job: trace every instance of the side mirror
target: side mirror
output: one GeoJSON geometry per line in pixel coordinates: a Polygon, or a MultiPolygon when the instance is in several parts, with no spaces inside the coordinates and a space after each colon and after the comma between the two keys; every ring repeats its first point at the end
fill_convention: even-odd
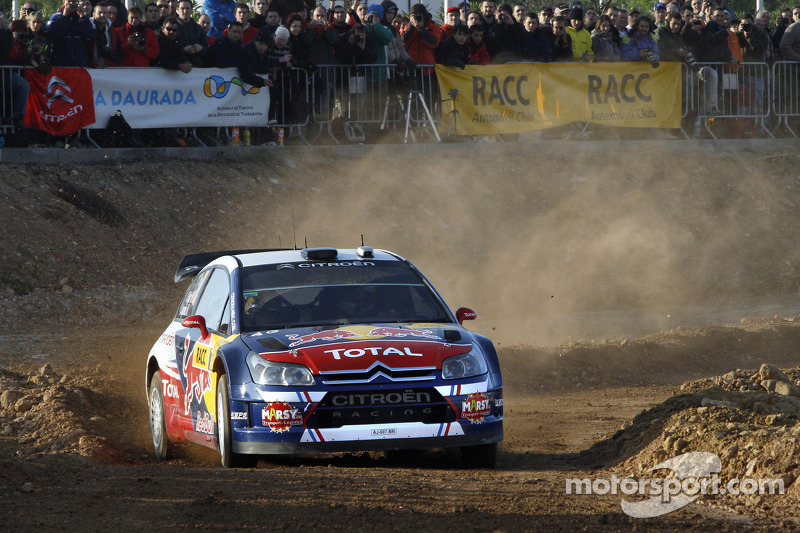
{"type": "Polygon", "coordinates": [[[469,320],[476,320],[477,316],[476,312],[469,308],[461,307],[456,312],[456,316],[459,324],[463,324],[464,321],[469,320]]]}
{"type": "Polygon", "coordinates": [[[182,322],[182,327],[193,328],[199,328],[201,332],[202,338],[206,338],[208,336],[208,332],[205,320],[203,316],[199,315],[193,315],[185,318],[182,322]]]}

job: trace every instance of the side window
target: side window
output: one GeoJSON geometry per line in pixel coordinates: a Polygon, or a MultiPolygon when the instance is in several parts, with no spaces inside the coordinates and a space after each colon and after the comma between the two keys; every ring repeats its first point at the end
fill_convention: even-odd
{"type": "Polygon", "coordinates": [[[204,271],[197,275],[192,282],[187,290],[176,315],[176,319],[181,320],[194,314],[193,310],[196,306],[201,289],[210,272],[211,271],[204,271]]]}
{"type": "Polygon", "coordinates": [[[210,277],[204,288],[201,296],[193,314],[202,315],[205,319],[208,329],[219,331],[220,324],[229,298],[230,289],[229,278],[227,272],[219,267],[211,271],[210,277]]]}

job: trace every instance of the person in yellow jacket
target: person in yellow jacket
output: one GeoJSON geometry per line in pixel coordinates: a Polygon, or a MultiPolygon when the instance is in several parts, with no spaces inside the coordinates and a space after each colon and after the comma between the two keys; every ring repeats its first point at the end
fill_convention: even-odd
{"type": "Polygon", "coordinates": [[[570,24],[566,29],[571,38],[572,42],[573,60],[591,62],[594,60],[591,33],[584,28],[584,12],[583,8],[579,6],[574,6],[569,14],[570,24]]]}

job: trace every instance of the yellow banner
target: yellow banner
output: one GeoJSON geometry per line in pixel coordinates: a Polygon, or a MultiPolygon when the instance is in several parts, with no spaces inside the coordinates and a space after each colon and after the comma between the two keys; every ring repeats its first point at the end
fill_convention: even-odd
{"type": "MultiPolygon", "coordinates": [[[[501,134],[540,130],[573,122],[586,122],[622,127],[680,128],[681,108],[681,70],[678,62],[663,62],[655,69],[648,63],[607,63],[563,63],[468,66],[464,70],[436,65],[442,100],[449,98],[457,91],[456,106],[471,134],[501,134]]],[[[448,127],[453,102],[447,101],[442,104],[443,126],[448,127]]],[[[458,134],[466,133],[458,123],[458,134]]]]}

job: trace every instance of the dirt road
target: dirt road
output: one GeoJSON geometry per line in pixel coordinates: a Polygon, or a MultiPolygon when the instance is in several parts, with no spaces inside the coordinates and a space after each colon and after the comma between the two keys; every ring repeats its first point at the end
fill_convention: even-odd
{"type": "Polygon", "coordinates": [[[0,523],[6,531],[187,529],[506,531],[535,530],[740,530],[800,527],[796,478],[800,470],[799,408],[791,397],[760,390],[759,366],[771,362],[797,383],[800,330],[796,236],[800,230],[800,183],[788,153],[740,152],[647,155],[613,163],[600,152],[562,154],[548,147],[487,146],[487,157],[471,158],[463,146],[412,154],[395,148],[260,152],[213,162],[149,160],[76,165],[4,165],[0,292],[0,523]],[[292,212],[299,242],[348,246],[368,227],[367,243],[397,251],[418,263],[453,307],[469,305],[480,313],[474,328],[496,340],[505,376],[506,435],[496,470],[463,471],[456,452],[433,451],[406,464],[390,462],[376,453],[263,459],[255,469],[223,470],[214,453],[187,447],[170,463],[154,463],[150,449],[144,390],[144,355],[171,316],[184,287],[171,285],[172,273],[183,254],[208,249],[292,244],[292,212]],[[648,470],[668,456],[701,450],[723,456],[722,475],[783,478],[787,495],[703,497],[677,511],[655,518],[632,518],[621,511],[621,496],[565,495],[566,479],[655,475],[648,470]],[[673,169],[681,157],[691,161],[684,173],[673,169]]]}

